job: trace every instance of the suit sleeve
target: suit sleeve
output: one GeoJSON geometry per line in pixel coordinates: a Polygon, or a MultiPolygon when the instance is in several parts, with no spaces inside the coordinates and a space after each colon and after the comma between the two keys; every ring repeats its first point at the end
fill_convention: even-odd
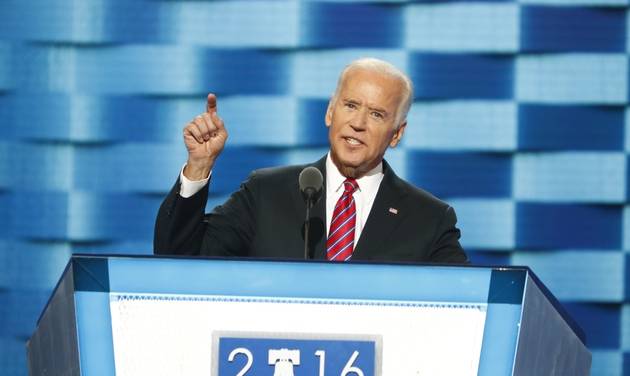
{"type": "Polygon", "coordinates": [[[242,256],[247,256],[254,235],[255,221],[255,189],[256,181],[254,172],[249,178],[224,204],[217,207],[209,214],[204,214],[206,204],[208,197],[208,185],[204,188],[189,198],[184,198],[179,195],[180,184],[179,179],[162,204],[157,215],[154,236],[154,253],[168,255],[242,256]]]}
{"type": "Polygon", "coordinates": [[[430,262],[453,264],[468,264],[469,262],[466,254],[459,243],[460,234],[460,230],[456,227],[457,219],[455,212],[452,207],[448,206],[445,210],[439,226],[438,227],[432,246],[430,258],[430,262]]]}

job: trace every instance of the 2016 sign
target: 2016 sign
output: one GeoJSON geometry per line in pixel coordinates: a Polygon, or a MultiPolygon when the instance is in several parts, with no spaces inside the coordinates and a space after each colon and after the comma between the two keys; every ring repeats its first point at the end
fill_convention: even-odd
{"type": "Polygon", "coordinates": [[[303,375],[332,376],[375,376],[376,350],[376,341],[348,340],[255,338],[220,337],[218,341],[218,376],[299,376],[303,375]]]}

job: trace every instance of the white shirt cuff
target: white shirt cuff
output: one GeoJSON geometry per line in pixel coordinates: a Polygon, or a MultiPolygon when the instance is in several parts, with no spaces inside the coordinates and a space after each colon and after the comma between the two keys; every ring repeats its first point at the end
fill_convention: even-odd
{"type": "Polygon", "coordinates": [[[206,186],[212,173],[210,170],[208,177],[202,180],[196,181],[191,180],[185,177],[183,173],[186,163],[182,168],[180,172],[180,180],[181,184],[179,193],[182,198],[188,198],[192,196],[198,192],[206,186]]]}

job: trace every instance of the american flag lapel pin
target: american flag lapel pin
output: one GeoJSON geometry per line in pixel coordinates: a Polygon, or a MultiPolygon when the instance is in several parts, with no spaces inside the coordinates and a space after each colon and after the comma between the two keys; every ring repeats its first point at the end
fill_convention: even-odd
{"type": "Polygon", "coordinates": [[[398,215],[398,209],[390,207],[389,210],[389,212],[396,215],[397,213],[398,215]]]}

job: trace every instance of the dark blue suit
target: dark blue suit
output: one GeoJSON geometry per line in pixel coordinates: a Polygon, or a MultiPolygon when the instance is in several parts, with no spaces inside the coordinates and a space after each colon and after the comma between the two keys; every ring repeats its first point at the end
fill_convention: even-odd
{"type": "MultiPolygon", "coordinates": [[[[189,198],[182,198],[179,194],[180,182],[176,183],[160,208],[156,222],[154,248],[155,254],[168,254],[248,257],[290,259],[303,259],[303,229],[306,206],[298,187],[298,175],[306,165],[257,170],[253,172],[248,179],[223,205],[217,207],[209,214],[203,213],[209,192],[207,187],[189,198]]],[[[467,258],[459,243],[460,231],[455,227],[456,216],[452,208],[430,194],[409,184],[396,176],[389,165],[384,160],[383,167],[384,176],[361,236],[355,247],[352,260],[364,260],[405,262],[466,263],[467,258]]],[[[325,209],[325,193],[312,209],[309,239],[312,259],[325,259],[326,230],[325,209]]],[[[325,177],[325,157],[311,165],[320,169],[325,177]]]]}

